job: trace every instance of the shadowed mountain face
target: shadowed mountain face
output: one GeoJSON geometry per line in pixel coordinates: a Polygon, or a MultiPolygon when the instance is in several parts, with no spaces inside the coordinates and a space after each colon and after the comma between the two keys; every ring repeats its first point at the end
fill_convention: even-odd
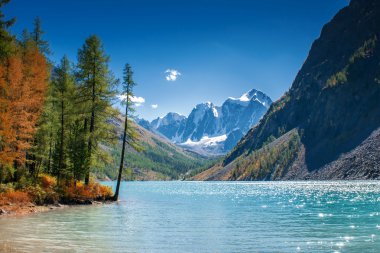
{"type": "MultiPolygon", "coordinates": [[[[380,126],[380,0],[352,0],[349,6],[343,9],[327,24],[323,27],[320,37],[313,43],[308,57],[297,76],[290,90],[279,100],[273,104],[258,125],[252,129],[248,133],[225,159],[223,163],[218,165],[224,172],[225,179],[282,179],[316,178],[316,174],[321,175],[317,178],[326,178],[320,172],[333,163],[335,172],[330,169],[330,179],[339,174],[339,178],[350,178],[350,174],[340,173],[348,164],[336,162],[354,152],[360,158],[362,164],[367,164],[366,169],[379,169],[380,157],[375,151],[375,157],[369,157],[365,155],[379,148],[380,139],[376,142],[378,135],[376,131],[380,126]],[[260,163],[260,159],[264,157],[264,151],[287,157],[282,164],[278,164],[278,159],[265,165],[260,163]],[[299,174],[292,170],[296,164],[299,174]],[[299,142],[291,142],[295,139],[299,138],[299,142]],[[242,162],[250,158],[251,162],[242,162]],[[284,154],[290,150],[292,154],[284,154]],[[289,177],[290,169],[293,174],[289,177]]],[[[379,177],[379,173],[371,173],[370,179],[379,177]]]]}
{"type": "Polygon", "coordinates": [[[238,98],[229,98],[220,106],[216,106],[212,103],[208,102],[196,105],[188,117],[183,116],[175,113],[168,113],[165,117],[155,119],[149,124],[143,120],[138,121],[139,124],[148,129],[152,129],[168,138],[173,142],[182,146],[203,154],[222,154],[227,152],[232,149],[245,133],[253,126],[257,124],[273,102],[267,95],[260,91],[253,89],[238,98]]]}

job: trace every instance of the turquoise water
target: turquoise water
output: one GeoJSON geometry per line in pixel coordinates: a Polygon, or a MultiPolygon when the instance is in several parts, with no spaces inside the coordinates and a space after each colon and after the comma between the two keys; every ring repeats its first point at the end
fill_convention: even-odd
{"type": "Polygon", "coordinates": [[[380,252],[380,182],[356,182],[154,182],[126,182],[122,184],[121,201],[117,204],[76,207],[24,217],[0,218],[0,244],[6,245],[15,252],[245,252],[380,252]]]}

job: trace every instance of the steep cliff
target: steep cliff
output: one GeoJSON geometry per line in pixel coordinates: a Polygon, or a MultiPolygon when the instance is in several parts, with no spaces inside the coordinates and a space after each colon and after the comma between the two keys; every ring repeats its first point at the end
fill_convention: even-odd
{"type": "Polygon", "coordinates": [[[273,104],[257,126],[251,129],[232,151],[226,157],[223,162],[202,175],[198,179],[258,180],[267,179],[342,179],[379,178],[380,150],[379,128],[380,124],[380,0],[352,0],[350,4],[339,12],[330,22],[323,27],[320,37],[314,42],[307,58],[288,92],[279,100],[273,104]],[[351,163],[347,159],[356,161],[351,163]],[[298,142],[294,143],[295,138],[298,142]]]}

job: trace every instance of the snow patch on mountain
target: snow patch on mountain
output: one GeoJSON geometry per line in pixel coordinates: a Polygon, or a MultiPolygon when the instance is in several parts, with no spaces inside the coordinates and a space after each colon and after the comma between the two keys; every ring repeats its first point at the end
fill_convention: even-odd
{"type": "Polygon", "coordinates": [[[242,95],[239,100],[245,102],[247,102],[251,99],[248,97],[248,93],[246,93],[242,95]]]}
{"type": "Polygon", "coordinates": [[[155,119],[151,123],[152,128],[166,137],[174,143],[201,153],[222,154],[228,152],[251,127],[257,124],[272,103],[272,100],[264,93],[253,88],[238,98],[230,97],[220,106],[216,106],[210,101],[196,105],[191,112],[188,117],[183,116],[176,113],[169,113],[164,117],[155,119]]]}
{"type": "Polygon", "coordinates": [[[181,144],[181,145],[188,146],[200,146],[198,145],[205,146],[214,146],[219,144],[227,139],[227,135],[225,133],[224,135],[218,136],[213,137],[203,136],[201,140],[197,141],[193,141],[189,138],[186,142],[182,143],[181,144]]]}
{"type": "Polygon", "coordinates": [[[214,117],[216,117],[216,119],[219,115],[217,110],[214,106],[212,109],[214,117]]]}
{"type": "Polygon", "coordinates": [[[189,149],[203,155],[223,155],[224,153],[224,143],[227,139],[227,135],[225,133],[224,135],[211,137],[205,136],[200,139],[202,140],[197,141],[193,141],[189,138],[186,142],[182,143],[177,144],[185,149],[189,149]]]}

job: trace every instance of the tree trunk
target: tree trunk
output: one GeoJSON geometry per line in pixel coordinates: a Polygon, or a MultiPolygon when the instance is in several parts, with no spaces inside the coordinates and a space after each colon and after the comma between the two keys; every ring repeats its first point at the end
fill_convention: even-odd
{"type": "Polygon", "coordinates": [[[88,144],[88,162],[86,170],[85,180],[85,184],[87,185],[89,184],[90,172],[91,161],[92,151],[92,134],[94,130],[94,122],[95,114],[93,110],[92,112],[90,122],[90,134],[88,144]]]}
{"type": "Polygon", "coordinates": [[[120,186],[122,175],[122,174],[124,163],[125,147],[126,143],[127,131],[128,123],[128,99],[127,97],[126,114],[124,126],[123,139],[122,148],[120,165],[119,170],[116,189],[114,196],[114,201],[117,201],[118,199],[120,186]]]}
{"type": "Polygon", "coordinates": [[[52,173],[51,168],[52,153],[53,137],[52,131],[52,126],[50,127],[49,142],[49,148],[48,163],[48,169],[47,167],[48,173],[52,173]]]}
{"type": "MultiPolygon", "coordinates": [[[[60,146],[59,163],[59,170],[57,173],[57,179],[58,183],[59,183],[61,176],[61,170],[62,172],[64,165],[63,166],[63,161],[64,149],[63,151],[64,145],[64,101],[62,100],[61,103],[61,129],[60,142],[60,146]]],[[[63,94],[62,95],[61,93],[62,97],[63,100],[63,94]]]]}
{"type": "Polygon", "coordinates": [[[85,180],[85,184],[88,185],[89,183],[90,173],[91,155],[92,157],[91,151],[92,153],[92,135],[94,131],[95,127],[95,100],[96,96],[95,92],[96,78],[95,80],[96,69],[96,65],[94,61],[93,77],[92,86],[92,106],[91,110],[90,129],[90,134],[88,144],[88,157],[89,161],[86,173],[85,180]]]}

